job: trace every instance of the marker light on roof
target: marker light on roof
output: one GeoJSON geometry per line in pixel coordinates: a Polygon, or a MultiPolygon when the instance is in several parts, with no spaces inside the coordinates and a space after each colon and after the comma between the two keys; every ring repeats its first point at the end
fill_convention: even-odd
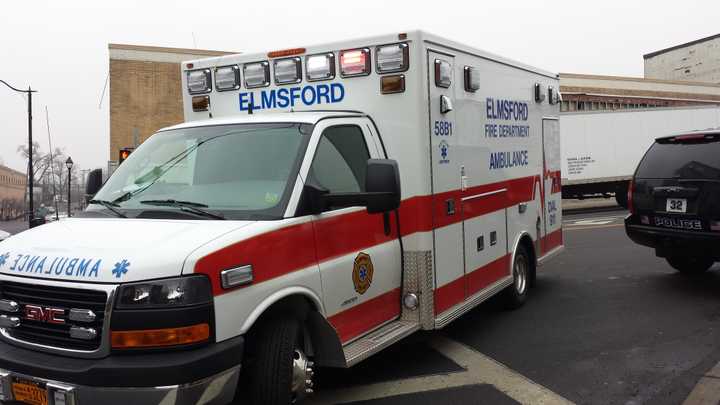
{"type": "Polygon", "coordinates": [[[187,81],[188,89],[190,94],[194,94],[205,93],[211,91],[212,87],[211,82],[211,73],[210,69],[200,69],[202,70],[187,71],[187,81]]]}
{"type": "Polygon", "coordinates": [[[291,57],[293,58],[279,59],[274,61],[274,67],[275,83],[278,84],[300,83],[302,74],[301,61],[300,57],[291,57]]]}
{"type": "Polygon", "coordinates": [[[215,85],[217,90],[220,91],[236,90],[240,88],[240,73],[239,68],[237,65],[218,67],[215,70],[215,85]]]}
{"type": "Polygon", "coordinates": [[[327,53],[325,54],[310,55],[306,57],[306,66],[307,78],[309,81],[326,80],[333,79],[335,76],[335,57],[333,53],[327,53]]]}
{"type": "Polygon", "coordinates": [[[304,54],[307,50],[304,48],[291,48],[293,49],[288,49],[276,51],[269,52],[268,54],[268,58],[274,58],[285,57],[304,54]]]}
{"type": "Polygon", "coordinates": [[[345,50],[340,52],[340,72],[342,77],[349,77],[369,75],[370,73],[370,50],[367,48],[360,48],[362,49],[345,50]]]}
{"type": "Polygon", "coordinates": [[[389,45],[379,46],[376,49],[376,56],[377,72],[380,73],[400,72],[408,70],[408,44],[403,43],[389,45]]]}
{"type": "Polygon", "coordinates": [[[480,76],[479,71],[476,67],[466,66],[464,68],[464,77],[465,81],[464,86],[466,91],[471,92],[476,92],[480,87],[480,76]]]}
{"type": "Polygon", "coordinates": [[[266,60],[262,62],[258,62],[245,64],[243,68],[243,74],[246,88],[252,88],[268,86],[270,82],[269,64],[266,60]]]}

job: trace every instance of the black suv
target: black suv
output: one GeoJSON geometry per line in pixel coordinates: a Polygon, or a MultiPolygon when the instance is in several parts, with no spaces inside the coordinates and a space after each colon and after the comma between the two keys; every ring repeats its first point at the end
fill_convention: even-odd
{"type": "Polygon", "coordinates": [[[630,214],[625,221],[627,235],[636,243],[654,248],[658,257],[664,257],[672,267],[683,273],[701,273],[712,267],[713,263],[720,260],[720,129],[707,130],[660,138],[655,141],[639,164],[629,188],[628,197],[630,214]]]}

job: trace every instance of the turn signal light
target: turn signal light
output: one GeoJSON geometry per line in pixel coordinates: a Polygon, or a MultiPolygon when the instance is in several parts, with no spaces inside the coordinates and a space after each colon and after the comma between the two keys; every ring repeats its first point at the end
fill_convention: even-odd
{"type": "Polygon", "coordinates": [[[206,96],[193,96],[192,99],[192,103],[193,111],[196,112],[208,111],[209,109],[210,104],[210,100],[209,96],[205,95],[206,96]]]}
{"type": "Polygon", "coordinates": [[[117,349],[122,349],[143,348],[185,345],[207,341],[210,336],[210,329],[208,323],[186,327],[162,329],[129,331],[113,331],[111,336],[112,348],[117,349]]]}
{"type": "Polygon", "coordinates": [[[391,76],[383,76],[381,79],[381,90],[382,94],[386,94],[401,93],[405,91],[405,75],[393,75],[391,76]]]}

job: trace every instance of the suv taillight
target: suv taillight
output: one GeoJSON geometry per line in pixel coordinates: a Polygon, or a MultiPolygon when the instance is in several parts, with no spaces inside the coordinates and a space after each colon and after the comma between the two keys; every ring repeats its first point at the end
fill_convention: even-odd
{"type": "Polygon", "coordinates": [[[633,199],[634,189],[635,185],[633,179],[631,179],[628,186],[628,197],[627,195],[628,201],[628,209],[631,214],[635,214],[633,199]]]}

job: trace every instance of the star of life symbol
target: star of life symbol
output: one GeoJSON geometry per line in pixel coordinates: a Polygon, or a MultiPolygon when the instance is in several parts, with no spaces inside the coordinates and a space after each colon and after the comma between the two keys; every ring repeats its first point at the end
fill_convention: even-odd
{"type": "Polygon", "coordinates": [[[448,158],[449,154],[449,144],[444,140],[439,143],[439,147],[441,156],[441,159],[439,163],[448,163],[450,162],[448,158]]]}
{"type": "Polygon", "coordinates": [[[367,267],[364,265],[363,264],[360,268],[359,275],[361,281],[365,281],[367,278],[367,267]]]}
{"type": "Polygon", "coordinates": [[[3,267],[5,264],[10,255],[10,253],[9,252],[2,255],[0,255],[0,267],[3,267]]]}
{"type": "Polygon", "coordinates": [[[122,276],[128,272],[128,268],[130,264],[131,263],[124,259],[120,262],[116,263],[114,269],[112,270],[113,276],[114,274],[116,278],[121,278],[122,276]]]}

